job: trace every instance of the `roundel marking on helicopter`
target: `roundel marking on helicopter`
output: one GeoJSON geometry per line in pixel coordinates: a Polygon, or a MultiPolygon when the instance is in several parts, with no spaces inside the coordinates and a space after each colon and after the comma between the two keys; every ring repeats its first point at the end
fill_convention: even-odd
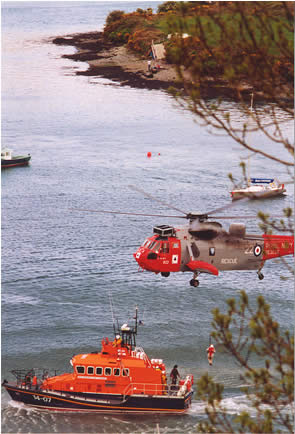
{"type": "Polygon", "coordinates": [[[261,246],[257,244],[254,248],[254,254],[256,257],[260,255],[262,251],[262,247],[261,246]]]}

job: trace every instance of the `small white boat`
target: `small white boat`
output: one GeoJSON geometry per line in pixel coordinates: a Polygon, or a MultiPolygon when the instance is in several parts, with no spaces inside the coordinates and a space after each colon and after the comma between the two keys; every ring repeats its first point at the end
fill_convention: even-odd
{"type": "Polygon", "coordinates": [[[18,166],[24,166],[28,165],[31,158],[30,154],[26,155],[13,155],[11,149],[5,149],[1,150],[1,169],[13,167],[18,166]]]}
{"type": "Polygon", "coordinates": [[[248,197],[252,199],[263,199],[283,195],[286,190],[284,184],[280,183],[277,179],[271,178],[250,178],[250,182],[248,186],[244,188],[240,188],[234,189],[231,192],[232,201],[238,200],[243,198],[248,197]]]}

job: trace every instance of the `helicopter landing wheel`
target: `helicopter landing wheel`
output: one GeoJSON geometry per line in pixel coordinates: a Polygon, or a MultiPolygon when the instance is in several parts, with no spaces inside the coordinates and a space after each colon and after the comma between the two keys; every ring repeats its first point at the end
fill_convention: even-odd
{"type": "Polygon", "coordinates": [[[190,281],[190,285],[194,287],[198,287],[199,285],[199,281],[196,279],[191,279],[190,281]]]}
{"type": "Polygon", "coordinates": [[[164,277],[169,277],[170,273],[171,272],[161,272],[161,275],[164,277]]]}
{"type": "Polygon", "coordinates": [[[263,273],[259,272],[258,271],[258,276],[259,280],[263,280],[264,278],[264,277],[263,273]]]}

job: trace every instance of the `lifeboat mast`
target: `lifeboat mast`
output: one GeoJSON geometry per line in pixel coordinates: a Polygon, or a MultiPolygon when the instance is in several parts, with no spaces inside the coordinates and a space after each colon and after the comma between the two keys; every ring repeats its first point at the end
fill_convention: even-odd
{"type": "Polygon", "coordinates": [[[116,339],[119,335],[120,336],[122,340],[121,342],[121,346],[129,348],[131,352],[136,346],[136,339],[138,323],[138,308],[136,305],[135,312],[135,316],[133,317],[134,321],[135,321],[134,326],[129,326],[128,323],[124,323],[120,328],[118,324],[116,329],[115,325],[114,324],[115,337],[116,339]]]}

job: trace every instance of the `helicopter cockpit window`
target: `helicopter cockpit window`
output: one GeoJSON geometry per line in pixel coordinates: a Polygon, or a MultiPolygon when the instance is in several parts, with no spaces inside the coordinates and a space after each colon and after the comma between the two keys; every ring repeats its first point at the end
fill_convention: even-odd
{"type": "Polygon", "coordinates": [[[151,245],[148,247],[149,249],[154,251],[154,252],[158,253],[160,246],[160,242],[154,241],[153,241],[151,245]]]}
{"type": "Polygon", "coordinates": [[[148,245],[152,242],[148,239],[146,239],[144,243],[143,242],[142,247],[148,247],[148,245]]]}
{"type": "Polygon", "coordinates": [[[160,242],[156,242],[153,247],[150,247],[150,249],[151,249],[156,253],[158,253],[160,248],[161,243],[160,242]]]}

